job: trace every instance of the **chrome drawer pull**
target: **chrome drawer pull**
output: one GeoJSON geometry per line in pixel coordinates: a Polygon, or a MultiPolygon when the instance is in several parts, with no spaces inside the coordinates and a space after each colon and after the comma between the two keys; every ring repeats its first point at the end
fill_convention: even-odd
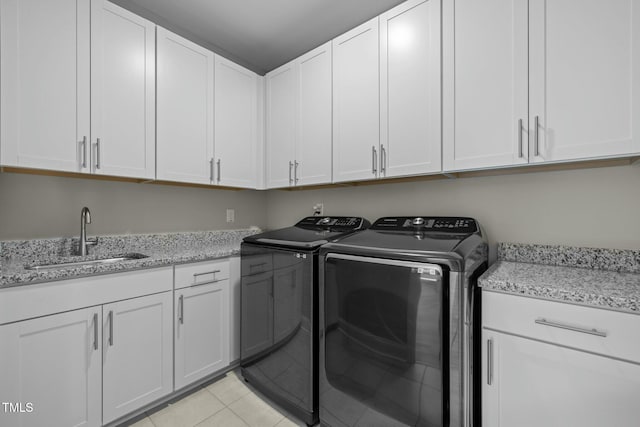
{"type": "Polygon", "coordinates": [[[218,269],[212,271],[200,273],[193,273],[194,279],[200,276],[211,274],[216,275],[214,274],[218,273],[222,271],[218,269]]]}
{"type": "Polygon", "coordinates": [[[564,329],[582,333],[603,337],[607,337],[607,332],[599,330],[595,328],[583,328],[569,325],[548,320],[544,318],[539,318],[535,320],[536,324],[564,329]]]}
{"type": "Polygon", "coordinates": [[[179,300],[179,305],[178,309],[179,313],[178,319],[180,324],[184,324],[184,302],[183,295],[180,295],[179,300]]]}

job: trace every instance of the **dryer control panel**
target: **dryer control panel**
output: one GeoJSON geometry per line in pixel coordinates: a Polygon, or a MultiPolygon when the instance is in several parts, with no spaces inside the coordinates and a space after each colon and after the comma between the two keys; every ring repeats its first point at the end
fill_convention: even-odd
{"type": "Polygon", "coordinates": [[[469,234],[479,231],[475,220],[467,217],[438,217],[417,216],[413,217],[387,217],[381,218],[374,222],[370,229],[375,230],[404,231],[438,232],[464,234],[469,234]]]}

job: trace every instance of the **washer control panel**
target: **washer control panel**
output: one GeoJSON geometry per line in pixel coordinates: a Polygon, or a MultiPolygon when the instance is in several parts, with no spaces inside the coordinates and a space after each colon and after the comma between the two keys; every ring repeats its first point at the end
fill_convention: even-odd
{"type": "Polygon", "coordinates": [[[371,227],[372,230],[418,231],[431,232],[439,232],[464,234],[473,233],[479,231],[475,220],[467,217],[436,217],[417,216],[413,217],[386,217],[378,219],[371,227]]]}
{"type": "Polygon", "coordinates": [[[307,217],[303,219],[296,224],[297,227],[307,228],[328,229],[326,228],[345,230],[357,230],[362,228],[366,228],[369,224],[366,220],[360,217],[321,217],[314,216],[310,217],[307,217]]]}

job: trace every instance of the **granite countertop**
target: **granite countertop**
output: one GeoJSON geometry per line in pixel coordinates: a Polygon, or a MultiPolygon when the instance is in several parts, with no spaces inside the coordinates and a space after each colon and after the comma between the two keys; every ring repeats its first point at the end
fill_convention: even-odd
{"type": "Polygon", "coordinates": [[[561,246],[525,245],[500,243],[498,247],[498,261],[489,268],[479,279],[479,285],[483,290],[508,293],[563,302],[574,303],[640,314],[640,251],[580,248],[561,246]]]}
{"type": "Polygon", "coordinates": [[[77,239],[64,238],[21,241],[0,241],[0,289],[31,284],[77,278],[87,276],[166,266],[183,263],[197,262],[226,257],[239,254],[241,240],[246,236],[261,232],[256,228],[249,229],[180,233],[110,236],[98,237],[98,245],[89,248],[89,255],[85,257],[74,256],[77,246],[77,239]],[[146,258],[136,259],[104,264],[93,264],[43,270],[31,270],[26,267],[38,264],[51,264],[91,260],[125,255],[133,253],[145,254],[146,258]]]}

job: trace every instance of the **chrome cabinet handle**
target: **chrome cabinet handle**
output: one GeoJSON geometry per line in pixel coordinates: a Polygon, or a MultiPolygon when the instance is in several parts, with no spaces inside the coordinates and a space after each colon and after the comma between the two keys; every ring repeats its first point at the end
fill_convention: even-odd
{"type": "Polygon", "coordinates": [[[101,157],[100,153],[101,149],[101,143],[100,138],[97,138],[96,143],[96,169],[100,169],[101,167],[101,157]]]}
{"type": "Polygon", "coordinates": [[[487,343],[487,385],[492,385],[493,379],[493,340],[488,338],[487,343]]]}
{"type": "Polygon", "coordinates": [[[372,146],[372,172],[375,176],[377,173],[377,151],[375,147],[376,146],[372,146]]]}
{"type": "Polygon", "coordinates": [[[182,324],[184,323],[184,300],[183,295],[180,295],[179,299],[179,303],[178,310],[179,314],[178,318],[181,325],[182,324]]]}
{"type": "Polygon", "coordinates": [[[289,161],[289,184],[291,185],[293,183],[292,174],[293,162],[289,161]]]}
{"type": "Polygon", "coordinates": [[[544,318],[539,318],[535,320],[535,324],[569,330],[576,332],[588,334],[603,337],[607,337],[607,332],[599,330],[595,328],[586,328],[569,325],[562,323],[548,320],[544,318]]]}
{"type": "Polygon", "coordinates": [[[82,141],[83,153],[82,168],[86,168],[87,166],[87,136],[84,136],[82,141]]]}
{"type": "Polygon", "coordinates": [[[218,159],[217,164],[217,182],[219,183],[221,179],[221,159],[218,159]]]}
{"type": "Polygon", "coordinates": [[[294,161],[294,182],[297,184],[299,180],[298,178],[298,174],[297,174],[299,163],[296,161],[294,161]]]}
{"type": "Polygon", "coordinates": [[[523,120],[519,118],[518,125],[518,147],[519,152],[518,157],[521,158],[523,157],[523,145],[522,147],[523,139],[523,120]]]}
{"type": "Polygon", "coordinates": [[[534,123],[534,156],[539,156],[539,116],[535,116],[534,123]]]}
{"type": "Polygon", "coordinates": [[[387,158],[386,154],[386,150],[384,146],[385,145],[381,145],[381,174],[386,174],[386,158],[387,158]]]}
{"type": "Polygon", "coordinates": [[[98,314],[96,313],[95,312],[93,316],[94,332],[94,341],[93,346],[94,350],[98,350],[98,314]]]}
{"type": "Polygon", "coordinates": [[[113,346],[113,325],[114,321],[113,316],[113,311],[111,310],[108,315],[109,327],[109,346],[113,346]]]}
{"type": "Polygon", "coordinates": [[[213,168],[214,170],[213,162],[214,164],[214,160],[212,157],[209,162],[210,164],[210,182],[213,182],[213,177],[214,173],[213,168]]]}

